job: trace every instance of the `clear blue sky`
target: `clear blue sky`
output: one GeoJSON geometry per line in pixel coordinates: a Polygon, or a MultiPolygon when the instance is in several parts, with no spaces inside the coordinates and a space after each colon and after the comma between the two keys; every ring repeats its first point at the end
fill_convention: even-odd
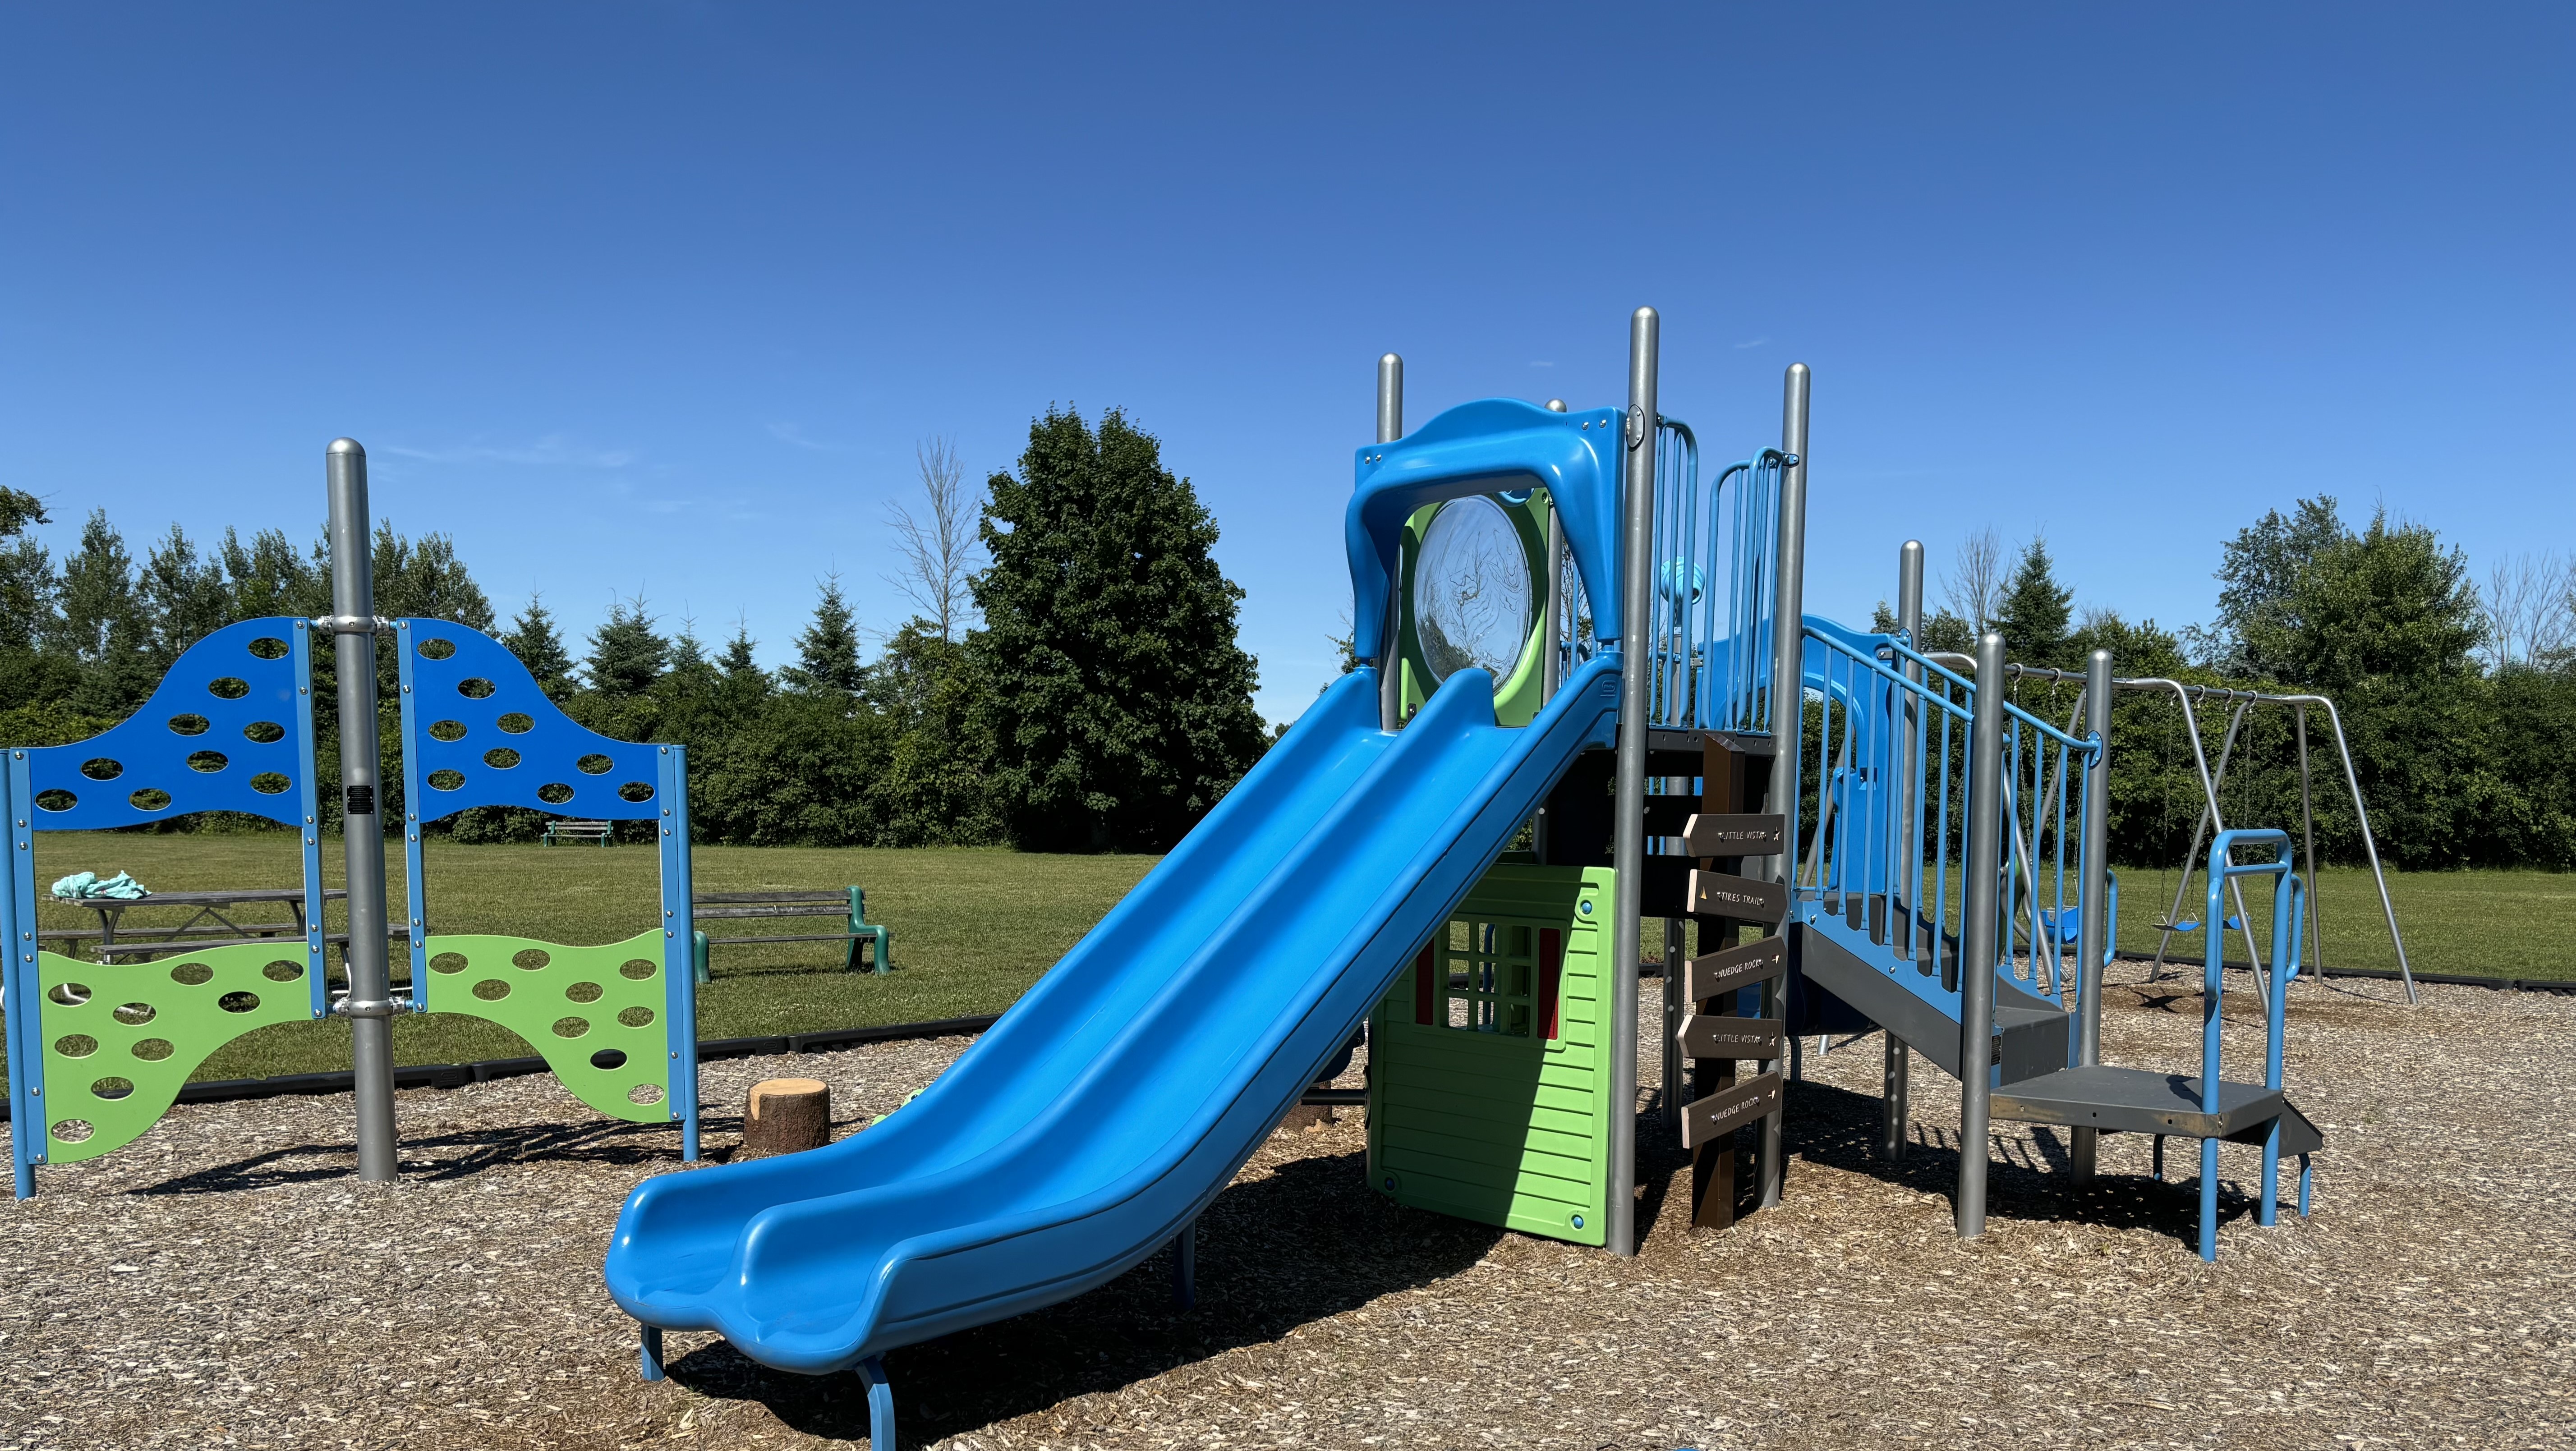
{"type": "Polygon", "coordinates": [[[1814,367],[1812,607],[1864,620],[1910,534],[1943,563],[1967,531],[2046,532],[2081,600],[2176,625],[2207,618],[2219,540],[2265,508],[2320,489],[2434,525],[2475,559],[2576,543],[2576,17],[2569,6],[1690,7],[1661,14],[1596,7],[945,8],[923,17],[847,5],[9,6],[0,25],[0,479],[48,499],[58,548],[100,502],[129,533],[318,523],[323,444],[348,433],[371,449],[377,506],[407,531],[448,530],[507,614],[533,587],[582,630],[620,593],[721,636],[739,613],[776,660],[834,569],[876,630],[896,621],[881,515],[912,488],[915,441],[948,434],[977,475],[1008,465],[1050,401],[1128,408],[1217,514],[1270,717],[1294,716],[1329,674],[1348,599],[1338,529],[1381,350],[1408,358],[1411,420],[1478,395],[1619,401],[1627,310],[1651,302],[1665,315],[1664,405],[1728,458],[1775,440],[1780,369],[1814,367]]]}

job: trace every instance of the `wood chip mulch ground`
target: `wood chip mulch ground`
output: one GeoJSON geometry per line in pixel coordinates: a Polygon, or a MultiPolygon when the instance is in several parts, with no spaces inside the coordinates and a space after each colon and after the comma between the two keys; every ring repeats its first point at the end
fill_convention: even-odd
{"type": "MultiPolygon", "coordinates": [[[[1172,1312],[1163,1258],[1078,1301],[890,1356],[905,1444],[975,1449],[1176,1446],[1702,1448],[1941,1446],[2553,1447],[2576,1441],[2576,998],[2429,986],[2417,1011],[2379,982],[2294,991],[2288,1081],[2329,1136],[2312,1220],[2253,1223],[2254,1150],[2225,1150],[2226,1220],[2216,1265],[2195,1257],[2193,1155],[2178,1143],[2172,1185],[2148,1181],[2145,1141],[2109,1139],[2096,1186],[2070,1187],[2055,1133],[1998,1126],[1990,1232],[1972,1244],[1952,1236],[1956,1087],[1918,1061],[1909,1158],[1874,1158],[1881,1050],[1875,1037],[1814,1057],[1791,1098],[1788,1202],[1722,1233],[1690,1233],[1674,1154],[1649,1153],[1636,1260],[1393,1207],[1366,1188],[1358,1119],[1274,1136],[1203,1223],[1196,1311],[1172,1312]]],[[[355,1184],[345,1097],[183,1106],[141,1143],[95,1163],[45,1171],[40,1197],[0,1210],[0,1449],[814,1447],[866,1442],[865,1400],[853,1375],[815,1380],[763,1370],[710,1336],[673,1335],[670,1381],[639,1380],[633,1327],[606,1300],[598,1272],[618,1203],[636,1181],[677,1167],[674,1131],[598,1121],[539,1077],[402,1095],[404,1182],[355,1184]]],[[[770,1075],[826,1079],[842,1133],[899,1104],[966,1046],[950,1039],[707,1066],[711,1150],[729,1151],[748,1085],[770,1075]]],[[[2121,966],[2107,999],[2106,1059],[2140,1065],[2196,1066],[2198,995],[2121,966]]],[[[2228,1027],[2234,1062],[2259,1061],[2259,1025],[2228,1027]]]]}

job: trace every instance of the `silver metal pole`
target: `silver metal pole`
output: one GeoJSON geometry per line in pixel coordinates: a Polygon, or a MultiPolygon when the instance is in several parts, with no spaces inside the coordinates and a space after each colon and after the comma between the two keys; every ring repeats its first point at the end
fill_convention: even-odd
{"type": "MultiPolygon", "coordinates": [[[[2101,744],[2086,773],[2083,808],[2084,828],[2078,954],[2078,991],[2075,1061],[2081,1067],[2099,1063],[2102,974],[2109,934],[2107,852],[2113,657],[2108,650],[2094,650],[2087,659],[2083,730],[2101,744]]],[[[2070,1152],[2072,1174],[2078,1180],[2093,1177],[2097,1163],[2098,1129],[2075,1127],[2070,1152]]]]}
{"type": "MultiPolygon", "coordinates": [[[[1921,935],[1913,920],[1919,908],[1916,869],[1921,834],[1916,820],[1920,788],[1915,753],[1919,708],[1910,693],[1901,698],[1895,765],[1898,795],[1896,821],[1900,844],[1890,859],[1903,873],[1892,885],[1888,916],[1892,931],[1903,934],[1905,955],[1914,957],[1921,935]]],[[[1906,1150],[1910,1091],[1910,1047],[1891,1031],[1883,1030],[1885,1058],[1883,1080],[1881,1156],[1891,1162],[1903,1159],[1906,1150]]],[[[1925,554],[1921,541],[1908,539],[1901,547],[1897,596],[1898,626],[1910,647],[1920,652],[1925,554]]],[[[1921,681],[1922,667],[1908,660],[1901,671],[1909,681],[1921,681]]]]}
{"type": "MultiPolygon", "coordinates": [[[[1566,651],[1571,638],[1563,581],[1565,550],[1562,516],[1551,493],[1547,520],[1546,579],[1542,593],[1544,626],[1541,633],[1542,702],[1551,700],[1562,686],[1566,651]]],[[[1532,821],[1533,854],[1541,864],[1550,863],[1550,825],[1547,807],[1543,803],[1532,821]]],[[[1549,400],[1550,411],[1565,412],[1562,400],[1549,400]]]]}
{"type": "Polygon", "coordinates": [[[2417,992],[2396,920],[2392,901],[2378,855],[2338,710],[2331,700],[2315,696],[2315,703],[2324,705],[2334,730],[2348,788],[2355,806],[2357,820],[2389,928],[2410,1005],[2417,1004],[2417,992]]]}
{"type": "Polygon", "coordinates": [[[349,938],[343,952],[351,986],[344,1008],[352,1027],[358,1178],[382,1183],[398,1176],[389,1017],[397,1009],[390,996],[383,834],[379,812],[381,776],[367,471],[362,445],[341,437],[326,450],[333,631],[335,642],[349,938]]]}
{"type": "MultiPolygon", "coordinates": [[[[1402,663],[1400,624],[1403,612],[1400,535],[1396,566],[1390,570],[1389,595],[1380,660],[1381,728],[1392,731],[1400,726],[1402,663]]],[[[1377,372],[1376,443],[1395,442],[1403,436],[1403,360],[1391,351],[1379,359],[1377,372]]]]}
{"type": "Polygon", "coordinates": [[[1616,757],[1614,935],[1611,971],[1611,1123],[1608,1150],[1607,1248],[1618,1257],[1635,1255],[1636,1128],[1638,972],[1641,950],[1648,717],[1651,706],[1651,600],[1657,400],[1658,317],[1653,308],[1638,308],[1632,316],[1630,369],[1624,455],[1621,602],[1622,697],[1616,757]]]}
{"type": "Polygon", "coordinates": [[[1960,1158],[1954,1210],[1959,1237],[1972,1239],[1983,1233],[1986,1205],[1999,889],[2001,872],[2003,697],[2001,689],[2004,640],[1991,630],[1980,637],[1976,652],[1978,666],[1973,708],[1961,950],[1961,1079],[1960,1158]]]}
{"type": "MultiPolygon", "coordinates": [[[[1796,913],[1795,884],[1789,880],[1797,862],[1803,731],[1803,574],[1811,375],[1805,363],[1792,363],[1784,373],[1782,451],[1789,457],[1782,467],[1778,551],[1775,569],[1774,644],[1769,700],[1774,752],[1767,810],[1782,814],[1785,823],[1784,850],[1773,866],[1774,878],[1790,888],[1792,919],[1796,913]]],[[[1784,1173],[1782,1113],[1776,1109],[1761,1121],[1757,1170],[1760,1207],[1772,1207],[1780,1201],[1784,1173]]],[[[1761,1011],[1765,1017],[1785,1018],[1785,982],[1776,979],[1761,988],[1761,1011]]],[[[1780,1072],[1783,1065],[1775,1059],[1763,1063],[1763,1072],[1780,1072]]]]}
{"type": "MultiPolygon", "coordinates": [[[[2319,982],[2323,980],[2323,957],[2318,920],[2318,892],[2313,834],[2313,815],[2307,719],[2307,707],[2302,703],[2294,705],[2294,725],[2298,740],[2298,758],[2301,793],[2303,856],[2302,871],[2308,881],[2308,890],[2304,895],[2308,919],[2305,940],[2307,950],[2303,958],[2314,965],[2319,982]]],[[[2279,966],[2276,946],[2275,967],[2279,966]]]]}

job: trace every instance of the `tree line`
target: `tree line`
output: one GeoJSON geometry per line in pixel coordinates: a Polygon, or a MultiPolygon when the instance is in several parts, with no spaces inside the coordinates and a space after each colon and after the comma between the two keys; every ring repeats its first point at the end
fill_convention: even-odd
{"type": "MultiPolygon", "coordinates": [[[[390,520],[378,523],[371,550],[378,614],[445,618],[495,635],[571,718],[609,737],[689,745],[694,835],[704,843],[910,846],[1008,844],[1036,850],[1162,851],[1177,841],[1262,753],[1268,739],[1252,703],[1257,664],[1236,642],[1240,591],[1212,559],[1219,530],[1189,481],[1162,466],[1158,441],[1114,408],[1092,422],[1064,406],[1034,421],[1016,471],[994,472],[978,499],[946,444],[921,450],[922,507],[891,510],[883,537],[914,612],[870,650],[839,578],[825,578],[787,666],[765,669],[746,626],[710,643],[687,620],[669,628],[641,598],[622,600],[578,643],[537,596],[504,621],[444,533],[405,537],[390,520]]],[[[189,644],[238,619],[329,613],[328,541],[301,548],[275,527],[200,544],[174,525],[137,556],[103,509],[85,519],[77,544],[57,560],[27,530],[48,518],[36,496],[0,488],[0,742],[32,746],[88,739],[131,713],[189,644]]],[[[545,817],[534,811],[480,807],[448,817],[438,828],[462,841],[533,840],[545,817]]],[[[330,655],[315,652],[324,779],[337,778],[330,655]]],[[[380,649],[381,732],[391,755],[396,717],[391,650],[380,649]]]]}
{"type": "MultiPolygon", "coordinates": [[[[2355,529],[2330,495],[2267,512],[2223,543],[2214,621],[2174,632],[2096,604],[2080,611],[2041,537],[2009,559],[1992,529],[1970,536],[1944,579],[1949,601],[1924,623],[1925,648],[1969,652],[1981,626],[2003,634],[2010,660],[2079,671],[2092,649],[2110,649],[2117,675],[2330,698],[2338,707],[2380,855],[2404,869],[2576,866],[2576,567],[2547,554],[2498,565],[2481,591],[2464,554],[2427,526],[2391,520],[2383,509],[2355,529]]],[[[2205,800],[2189,742],[2194,723],[2170,694],[2120,693],[2112,728],[2111,857],[2122,865],[2171,865],[2187,850],[2205,800]]],[[[2301,800],[2298,718],[2287,708],[2206,702],[2192,708],[2212,771],[2228,756],[2219,799],[2228,825],[2299,828],[2301,800]]],[[[2362,861],[2362,835],[2324,711],[2311,708],[2307,720],[2310,792],[2322,860],[2362,861]]],[[[2075,688],[2027,681],[2011,686],[2022,705],[2062,726],[2072,721],[2075,688]]],[[[1895,617],[1882,602],[1874,628],[1893,630],[1895,617]]]]}
{"type": "MultiPolygon", "coordinates": [[[[1267,736],[1251,704],[1257,665],[1235,639],[1240,592],[1211,558],[1218,530],[1188,481],[1162,467],[1157,440],[1114,409],[1095,424],[1062,407],[1033,422],[1022,458],[975,490],[945,444],[922,448],[920,506],[892,510],[882,535],[912,612],[872,650],[838,578],[826,578],[787,665],[766,669],[746,628],[712,642],[629,598],[577,642],[537,597],[502,620],[447,536],[378,526],[371,549],[379,614],[446,618],[496,634],[573,719],[614,738],[688,744],[698,839],[736,844],[1011,845],[1040,850],[1165,850],[1260,756],[1267,736]]],[[[2214,621],[2177,632],[2075,599],[2041,537],[2011,554],[1989,529],[1962,544],[1921,643],[1966,653],[1983,626],[2002,631],[2012,660],[2078,670],[2092,648],[2110,648],[2119,674],[2331,697],[2339,705],[2380,852],[2402,867],[2576,866],[2576,569],[2549,555],[2496,567],[2481,590],[2464,555],[2429,528],[2376,515],[2357,528],[2323,495],[2265,514],[2223,543],[2214,621]]],[[[328,613],[328,551],[269,528],[199,544],[174,525],[136,555],[102,510],[58,560],[27,532],[47,515],[33,495],[0,488],[0,743],[46,745],[91,737],[132,712],[188,644],[240,618],[328,613]]],[[[2168,695],[2121,694],[2114,707],[2111,840],[2115,862],[2170,865],[2188,846],[2203,800],[2189,740],[2195,719],[2213,768],[2233,723],[2222,802],[2230,825],[2297,825],[2298,739],[2290,711],[2202,703],[2189,720],[2168,695]]],[[[2310,712],[2308,747],[2321,855],[2359,861],[2362,836],[2322,712],[2310,712]]],[[[526,840],[542,829],[538,813],[477,808],[443,824],[460,841],[526,840]]],[[[2063,725],[2072,719],[2074,688],[2026,681],[2010,687],[2024,706],[2063,725]]],[[[328,652],[317,652],[325,779],[336,773],[328,652]]],[[[380,651],[387,749],[394,731],[392,659],[380,651]]],[[[1873,628],[1895,628],[1883,602],[1873,628]]]]}

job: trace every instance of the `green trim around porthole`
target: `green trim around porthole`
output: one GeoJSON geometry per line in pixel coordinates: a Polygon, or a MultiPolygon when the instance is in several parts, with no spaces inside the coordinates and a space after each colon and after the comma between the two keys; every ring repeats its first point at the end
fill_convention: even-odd
{"type": "MultiPolygon", "coordinates": [[[[1515,504],[1498,495],[1475,495],[1498,506],[1520,540],[1537,606],[1528,635],[1512,672],[1495,687],[1496,723],[1516,727],[1530,724],[1542,703],[1547,622],[1544,616],[1547,580],[1546,544],[1551,505],[1545,488],[1531,488],[1525,501],[1515,504]]],[[[1399,596],[1405,604],[1399,625],[1402,666],[1402,714],[1408,718],[1425,706],[1434,687],[1412,607],[1417,562],[1432,519],[1444,508],[1464,501],[1452,500],[1419,508],[1406,522],[1400,543],[1399,596]]]]}

